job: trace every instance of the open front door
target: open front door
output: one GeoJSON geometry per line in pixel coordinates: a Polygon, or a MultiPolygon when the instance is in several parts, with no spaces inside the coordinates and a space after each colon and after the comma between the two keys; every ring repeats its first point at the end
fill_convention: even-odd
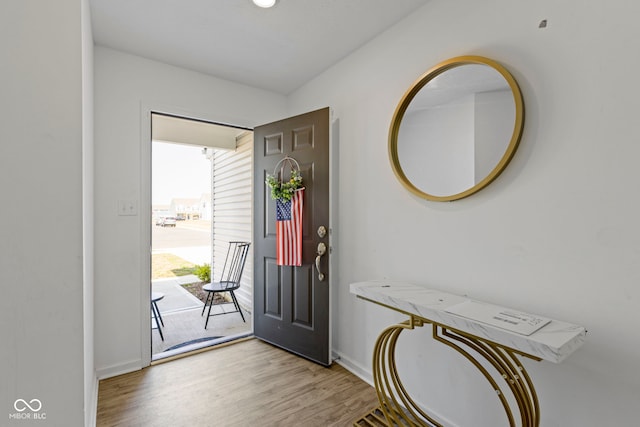
{"type": "MultiPolygon", "coordinates": [[[[329,186],[329,151],[330,119],[329,108],[312,112],[254,128],[254,223],[254,333],[256,337],[321,364],[330,366],[329,319],[329,285],[331,278],[328,271],[329,243],[329,215],[330,209],[329,186]],[[276,265],[276,202],[271,199],[270,190],[265,183],[268,174],[274,174],[274,169],[285,156],[290,156],[298,162],[305,189],[302,220],[302,265],[298,267],[276,265]],[[316,261],[318,246],[326,245],[326,252],[316,261]]],[[[290,172],[289,168],[283,168],[284,179],[288,179],[290,172]]]]}

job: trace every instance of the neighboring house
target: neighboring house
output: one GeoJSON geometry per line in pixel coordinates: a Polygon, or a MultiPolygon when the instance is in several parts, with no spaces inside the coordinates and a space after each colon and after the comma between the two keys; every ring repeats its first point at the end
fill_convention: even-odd
{"type": "Polygon", "coordinates": [[[180,219],[191,220],[196,220],[200,219],[200,200],[195,198],[173,198],[169,207],[169,215],[180,219]]]}

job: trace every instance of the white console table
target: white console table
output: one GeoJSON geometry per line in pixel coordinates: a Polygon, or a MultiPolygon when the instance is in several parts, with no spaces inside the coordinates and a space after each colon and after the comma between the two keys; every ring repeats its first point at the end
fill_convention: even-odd
{"type": "Polygon", "coordinates": [[[400,332],[431,324],[434,340],[450,347],[462,355],[478,369],[489,382],[500,400],[512,427],[518,425],[514,411],[505,395],[505,389],[513,395],[521,427],[538,427],[540,422],[538,399],[531,379],[519,361],[518,356],[559,363],[583,344],[586,336],[586,329],[581,326],[533,315],[408,283],[386,282],[357,282],[350,286],[351,293],[362,299],[405,314],[410,318],[406,321],[383,330],[375,345],[373,357],[373,378],[380,405],[353,425],[370,425],[442,427],[439,423],[416,405],[406,391],[398,375],[395,363],[395,348],[400,332]]]}

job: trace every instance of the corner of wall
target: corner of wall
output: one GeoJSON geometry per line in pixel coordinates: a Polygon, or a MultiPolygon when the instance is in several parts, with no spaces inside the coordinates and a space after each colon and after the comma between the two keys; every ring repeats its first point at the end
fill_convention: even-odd
{"type": "Polygon", "coordinates": [[[98,381],[120,375],[140,370],[144,367],[141,359],[132,360],[98,369],[96,371],[96,376],[98,381]]]}

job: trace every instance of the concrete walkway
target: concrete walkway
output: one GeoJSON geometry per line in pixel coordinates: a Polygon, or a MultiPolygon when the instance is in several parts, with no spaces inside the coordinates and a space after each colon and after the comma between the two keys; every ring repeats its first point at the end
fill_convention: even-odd
{"type": "Polygon", "coordinates": [[[199,282],[200,280],[194,275],[187,275],[178,277],[152,280],[152,292],[159,292],[164,294],[164,298],[158,302],[158,307],[162,314],[202,307],[203,303],[197,298],[181,286],[183,284],[199,282]]]}
{"type": "MultiPolygon", "coordinates": [[[[226,315],[212,317],[207,329],[203,329],[207,316],[202,316],[203,303],[180,285],[201,281],[194,275],[187,275],[178,277],[152,280],[152,291],[164,293],[164,298],[157,302],[164,324],[163,331],[164,341],[160,339],[155,322],[151,317],[152,337],[152,353],[154,360],[214,344],[216,341],[208,341],[186,346],[176,350],[167,352],[166,350],[173,346],[194,340],[216,337],[220,337],[218,341],[223,341],[230,337],[246,335],[251,332],[251,314],[248,310],[242,309],[247,322],[243,322],[239,313],[230,313],[226,315]]],[[[234,309],[230,303],[224,307],[215,305],[212,313],[220,313],[234,309]]]]}

